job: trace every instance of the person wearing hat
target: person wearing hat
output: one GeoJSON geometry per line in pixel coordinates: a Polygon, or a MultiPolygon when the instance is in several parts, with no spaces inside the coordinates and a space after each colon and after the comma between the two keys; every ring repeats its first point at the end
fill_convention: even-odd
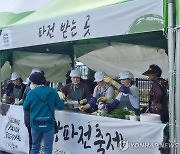
{"type": "Polygon", "coordinates": [[[112,101],[114,102],[110,104],[106,104],[106,108],[108,112],[110,112],[119,106],[125,109],[127,109],[135,112],[136,115],[138,115],[140,114],[139,105],[139,89],[134,85],[133,84],[134,80],[134,76],[130,71],[126,71],[126,70],[119,73],[120,85],[115,81],[111,79],[111,83],[115,83],[119,89],[119,93],[117,97],[112,101]]]}
{"type": "MultiPolygon", "coordinates": [[[[87,97],[91,96],[90,90],[86,83],[81,82],[80,77],[81,77],[80,72],[76,69],[72,70],[71,70],[70,74],[71,80],[73,82],[69,83],[63,87],[62,88],[61,99],[66,99],[66,98],[70,100],[77,101],[79,101],[86,98],[87,97]],[[65,96],[62,95],[64,94],[65,96]]],[[[74,111],[78,111],[79,109],[79,104],[71,104],[67,104],[67,109],[74,110],[74,111]]],[[[66,102],[68,103],[68,101],[66,102]]]]}
{"type": "Polygon", "coordinates": [[[36,72],[32,74],[31,74],[29,78],[30,81],[33,88],[28,93],[24,101],[23,105],[23,109],[28,112],[30,112],[30,122],[32,137],[32,147],[30,153],[30,154],[34,154],[36,153],[38,154],[41,146],[41,142],[43,139],[44,145],[44,153],[51,154],[52,154],[53,145],[54,137],[54,116],[55,108],[62,110],[64,107],[64,103],[59,97],[56,91],[52,88],[48,86],[45,86],[46,80],[42,72],[36,72]]]}
{"type": "MultiPolygon", "coordinates": [[[[23,103],[29,91],[34,88],[34,86],[29,79],[29,77],[33,74],[37,72],[42,73],[44,76],[44,71],[43,71],[38,68],[33,68],[30,74],[27,79],[26,87],[24,91],[22,99],[22,103],[23,103]]],[[[26,127],[28,131],[29,139],[29,151],[31,150],[32,144],[32,137],[31,133],[30,120],[30,113],[29,111],[25,111],[24,109],[24,122],[26,127]]]]}
{"type": "Polygon", "coordinates": [[[168,108],[168,104],[169,100],[167,92],[168,88],[168,81],[164,80],[166,79],[161,78],[162,71],[160,67],[157,65],[153,64],[149,66],[148,70],[143,73],[142,75],[148,76],[149,80],[153,81],[152,82],[152,85],[150,91],[149,108],[149,112],[161,115],[161,121],[164,123],[169,121],[168,108]]]}
{"type": "Polygon", "coordinates": [[[2,101],[7,99],[4,98],[8,97],[9,99],[9,103],[12,104],[21,100],[26,86],[27,85],[23,84],[23,80],[21,79],[19,74],[17,72],[13,72],[11,75],[11,79],[10,77],[11,82],[7,85],[7,87],[5,91],[5,93],[2,99],[2,101]]]}
{"type": "Polygon", "coordinates": [[[92,114],[98,114],[102,115],[104,112],[106,102],[111,101],[114,96],[114,88],[109,84],[105,82],[104,82],[103,78],[104,80],[105,73],[101,71],[97,71],[94,76],[95,79],[94,82],[97,82],[97,86],[94,88],[93,95],[90,99],[84,99],[80,101],[80,105],[81,105],[79,109],[82,111],[91,112],[96,111],[92,114]],[[106,99],[106,101],[102,99],[105,97],[106,99]]]}

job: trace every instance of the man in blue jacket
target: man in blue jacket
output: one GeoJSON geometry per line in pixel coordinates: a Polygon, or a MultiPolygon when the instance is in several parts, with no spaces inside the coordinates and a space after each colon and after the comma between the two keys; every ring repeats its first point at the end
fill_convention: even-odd
{"type": "Polygon", "coordinates": [[[47,154],[52,154],[54,135],[54,117],[55,107],[61,110],[64,108],[64,103],[59,97],[57,93],[54,89],[50,87],[45,85],[46,80],[43,74],[39,72],[37,72],[30,75],[29,79],[31,82],[31,87],[34,87],[34,89],[31,89],[27,95],[23,105],[23,109],[30,112],[30,123],[32,130],[32,148],[30,152],[30,154],[38,154],[40,149],[41,141],[44,140],[44,153],[47,154]]]}

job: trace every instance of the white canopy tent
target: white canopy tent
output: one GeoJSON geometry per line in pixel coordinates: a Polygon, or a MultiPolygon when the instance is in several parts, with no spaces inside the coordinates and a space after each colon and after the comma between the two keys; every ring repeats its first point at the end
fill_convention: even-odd
{"type": "MultiPolygon", "coordinates": [[[[147,1],[141,0],[116,0],[110,1],[106,0],[102,3],[97,0],[94,0],[88,3],[80,0],[75,3],[71,1],[67,1],[47,0],[42,6],[42,3],[38,2],[36,8],[34,5],[34,1],[30,3],[19,0],[17,4],[7,9],[12,12],[9,18],[15,17],[13,24],[11,20],[7,20],[7,23],[2,23],[3,29],[2,27],[0,38],[0,49],[2,50],[13,51],[13,58],[19,50],[22,52],[28,51],[33,52],[54,53],[54,48],[50,51],[48,45],[44,48],[37,49],[35,45],[39,45],[55,43],[56,49],[56,53],[63,53],[60,58],[65,60],[69,63],[75,63],[69,61],[73,59],[74,52],[77,58],[78,57],[94,50],[101,49],[109,46],[109,42],[113,43],[115,37],[121,39],[123,35],[127,36],[131,34],[130,38],[137,33],[153,32],[163,31],[163,1],[151,0],[147,1]],[[69,59],[66,55],[67,49],[65,48],[57,50],[62,44],[56,42],[65,42],[71,46],[72,46],[71,55],[69,59]],[[92,46],[87,49],[87,45],[92,46]],[[58,9],[60,5],[61,11],[58,9]],[[76,8],[72,10],[70,7],[76,8]],[[95,40],[96,37],[99,40],[95,40]]],[[[15,68],[13,64],[13,70],[18,71],[24,77],[29,75],[28,71],[22,71],[25,64],[15,68]]],[[[50,81],[56,81],[52,78],[53,74],[46,69],[44,74],[49,74],[48,76],[50,81]]],[[[59,65],[58,69],[65,69],[68,71],[70,67],[69,65],[59,65]]],[[[58,79],[62,79],[65,78],[64,70],[57,75],[58,79]]],[[[0,15],[6,15],[4,6],[0,11],[0,15]]],[[[156,38],[161,47],[162,43],[156,38]]],[[[118,70],[121,70],[120,66],[116,66],[118,70]]],[[[151,36],[151,34],[147,34],[145,37],[151,36]]],[[[1,0],[4,5],[8,5],[3,1],[1,0]]],[[[132,68],[128,67],[126,69],[132,70],[132,68]]],[[[32,64],[29,68],[35,67],[32,64]]],[[[134,43],[132,40],[128,43],[134,43]]],[[[148,45],[152,45],[148,41],[148,45]]],[[[142,43],[147,41],[143,41],[139,43],[142,43]]],[[[145,69],[143,67],[142,73],[145,69]]],[[[41,67],[39,68],[43,69],[45,68],[41,67]]],[[[105,71],[105,68],[101,69],[105,71]]]]}

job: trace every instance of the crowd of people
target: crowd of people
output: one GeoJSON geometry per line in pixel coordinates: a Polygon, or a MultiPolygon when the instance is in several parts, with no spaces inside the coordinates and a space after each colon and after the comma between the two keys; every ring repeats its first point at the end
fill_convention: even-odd
{"type": "MultiPolygon", "coordinates": [[[[131,72],[127,70],[119,72],[118,77],[118,81],[113,80],[111,77],[107,76],[105,72],[101,71],[95,72],[94,77],[94,83],[98,83],[96,85],[92,84],[93,86],[93,90],[82,80],[80,72],[76,69],[70,71],[68,78],[68,83],[57,90],[50,87],[46,79],[43,71],[39,69],[33,69],[25,83],[17,72],[13,72],[10,79],[11,81],[7,86],[4,94],[2,98],[2,102],[17,105],[23,105],[24,113],[24,121],[28,131],[29,135],[29,148],[30,154],[35,154],[39,152],[40,148],[41,140],[44,139],[44,147],[45,153],[52,153],[53,142],[54,136],[54,116],[55,108],[60,110],[64,109],[69,111],[80,112],[84,112],[89,114],[98,115],[102,116],[113,111],[114,109],[119,108],[123,108],[132,111],[134,111],[137,116],[141,114],[139,94],[139,89],[134,84],[134,76],[131,72]],[[118,93],[114,92],[118,90],[118,93]]],[[[165,89],[167,91],[168,83],[165,79],[161,78],[162,71],[160,67],[154,64],[149,66],[149,69],[142,74],[149,77],[152,82],[152,86],[150,92],[150,96],[149,105],[146,111],[147,112],[158,114],[161,116],[161,120],[165,123],[169,121],[168,116],[168,100],[165,96],[165,89]]]]}

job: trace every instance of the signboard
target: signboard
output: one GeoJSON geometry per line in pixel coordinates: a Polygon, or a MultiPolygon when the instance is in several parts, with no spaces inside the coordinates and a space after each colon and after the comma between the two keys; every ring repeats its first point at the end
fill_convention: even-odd
{"type": "MultiPolygon", "coordinates": [[[[3,41],[0,45],[1,50],[5,49],[22,47],[53,43],[87,39],[94,38],[113,36],[120,35],[131,34],[139,32],[143,32],[159,30],[163,30],[163,14],[162,1],[152,0],[145,1],[143,0],[134,0],[126,2],[108,6],[98,8],[80,12],[80,13],[73,14],[36,22],[34,23],[27,23],[19,25],[15,25],[11,27],[2,29],[2,33],[8,30],[11,32],[12,38],[12,46],[7,46],[3,41]]],[[[2,34],[0,37],[2,40],[2,34]]]]}
{"type": "MultiPolygon", "coordinates": [[[[58,122],[59,131],[57,135],[54,140],[53,153],[56,154],[80,154],[78,153],[89,154],[95,153],[102,154],[117,154],[121,153],[126,154],[132,154],[136,153],[141,154],[160,154],[160,151],[158,149],[163,139],[163,130],[165,126],[164,124],[156,123],[152,123],[133,121],[117,119],[105,117],[76,113],[65,111],[56,111],[56,118],[58,122]]],[[[0,124],[0,150],[2,150],[13,153],[28,153],[28,137],[27,130],[24,125],[23,118],[23,111],[22,106],[16,106],[12,105],[2,104],[1,107],[0,124]]],[[[43,144],[42,146],[41,153],[43,153],[43,144]]]]}

